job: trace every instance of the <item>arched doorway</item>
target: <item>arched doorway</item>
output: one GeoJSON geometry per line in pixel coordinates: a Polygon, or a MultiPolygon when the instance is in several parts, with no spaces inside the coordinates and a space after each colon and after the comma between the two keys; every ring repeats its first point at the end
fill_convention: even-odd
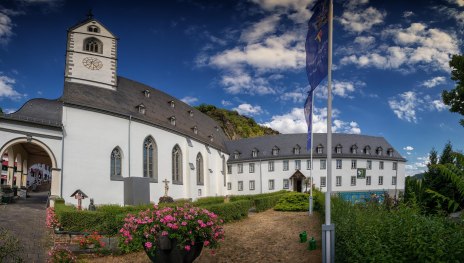
{"type": "Polygon", "coordinates": [[[48,146],[40,140],[30,137],[20,137],[9,141],[0,147],[0,156],[2,160],[2,188],[7,189],[13,189],[15,194],[26,199],[25,192],[30,191],[41,192],[42,195],[60,195],[59,189],[60,189],[61,170],[57,168],[57,162],[55,156],[48,146]]]}

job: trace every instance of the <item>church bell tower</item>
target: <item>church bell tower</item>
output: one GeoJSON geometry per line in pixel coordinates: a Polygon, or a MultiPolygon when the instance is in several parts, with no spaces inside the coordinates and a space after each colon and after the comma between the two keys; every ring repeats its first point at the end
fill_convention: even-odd
{"type": "Polygon", "coordinates": [[[117,66],[116,37],[89,13],[88,18],[82,22],[68,29],[67,40],[65,75],[65,81],[79,83],[115,90],[117,86],[117,76],[116,72],[117,66]]]}

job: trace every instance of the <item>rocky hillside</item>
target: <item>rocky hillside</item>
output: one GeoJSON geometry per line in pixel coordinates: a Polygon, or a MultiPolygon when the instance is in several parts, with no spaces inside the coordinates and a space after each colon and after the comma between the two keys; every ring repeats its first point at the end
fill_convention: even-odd
{"type": "Polygon", "coordinates": [[[201,104],[201,105],[194,107],[199,110],[213,119],[218,123],[223,130],[227,137],[232,140],[269,135],[273,135],[280,133],[270,128],[261,126],[256,123],[254,119],[238,114],[238,112],[224,109],[218,108],[213,105],[201,104]]]}

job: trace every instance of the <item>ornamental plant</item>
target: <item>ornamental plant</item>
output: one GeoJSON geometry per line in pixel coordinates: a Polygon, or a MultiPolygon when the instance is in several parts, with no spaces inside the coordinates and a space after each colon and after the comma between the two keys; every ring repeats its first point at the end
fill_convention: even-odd
{"type": "Polygon", "coordinates": [[[50,229],[59,228],[60,226],[60,224],[57,218],[55,211],[53,207],[48,207],[46,210],[46,224],[47,228],[52,228],[50,229]]]}
{"type": "Polygon", "coordinates": [[[86,234],[79,239],[79,244],[80,248],[85,249],[90,248],[94,248],[98,249],[99,248],[103,248],[105,245],[103,241],[102,240],[101,241],[102,237],[99,233],[95,231],[95,232],[88,234],[86,234]]]}
{"type": "Polygon", "coordinates": [[[203,243],[203,246],[211,249],[219,247],[220,243],[224,238],[223,221],[217,217],[217,215],[205,209],[191,206],[190,204],[186,204],[182,207],[176,206],[175,208],[169,207],[160,208],[156,204],[153,209],[142,211],[137,215],[128,214],[124,221],[124,226],[119,230],[124,244],[128,247],[141,246],[142,244],[146,252],[155,256],[157,242],[160,237],[165,236],[171,239],[176,239],[179,248],[189,251],[194,244],[203,243]]]}
{"type": "Polygon", "coordinates": [[[77,257],[71,252],[67,246],[63,245],[54,245],[56,246],[52,247],[50,251],[48,252],[49,258],[47,261],[49,263],[58,263],[56,262],[63,263],[68,263],[75,262],[77,261],[77,257]]]}

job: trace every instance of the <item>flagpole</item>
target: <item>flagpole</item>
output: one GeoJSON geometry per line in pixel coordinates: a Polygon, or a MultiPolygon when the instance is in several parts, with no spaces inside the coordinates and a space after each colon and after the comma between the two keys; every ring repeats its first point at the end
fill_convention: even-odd
{"type": "MultiPolygon", "coordinates": [[[[313,133],[311,128],[311,141],[310,160],[310,189],[309,210],[309,214],[312,215],[313,211],[313,188],[312,190],[313,180],[312,174],[313,166],[313,146],[312,148],[313,140],[313,133]]],[[[311,123],[311,127],[312,125],[312,120],[314,104],[314,96],[312,96],[312,100],[311,114],[311,119],[309,120],[311,123]]]]}
{"type": "Polygon", "coordinates": [[[329,14],[328,45],[328,84],[327,88],[328,90],[327,113],[327,190],[325,196],[325,224],[322,228],[325,241],[324,248],[325,255],[323,255],[323,262],[329,263],[330,262],[334,262],[335,248],[334,244],[335,230],[334,225],[331,225],[331,200],[330,200],[332,188],[332,128],[331,130],[332,122],[332,61],[333,29],[333,1],[329,0],[329,14]]]}

